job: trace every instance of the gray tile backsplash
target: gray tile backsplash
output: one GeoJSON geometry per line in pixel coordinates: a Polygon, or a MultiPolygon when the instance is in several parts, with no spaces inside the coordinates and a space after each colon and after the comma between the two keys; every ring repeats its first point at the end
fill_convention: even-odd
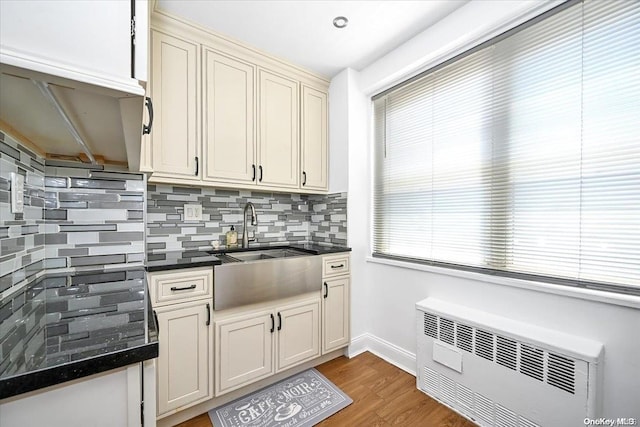
{"type": "Polygon", "coordinates": [[[306,195],[237,190],[173,186],[159,184],[148,186],[147,197],[147,249],[149,253],[175,250],[212,248],[212,241],[217,241],[222,245],[226,245],[226,233],[233,224],[238,232],[238,241],[242,236],[243,208],[248,201],[254,203],[258,218],[258,226],[249,228],[250,237],[255,235],[258,243],[267,244],[277,244],[281,242],[300,242],[313,241],[346,245],[346,192],[326,196],[322,195],[306,195]],[[203,209],[203,221],[184,221],[184,204],[201,204],[203,209]],[[334,206],[342,210],[338,216],[326,215],[334,206]]]}
{"type": "Polygon", "coordinates": [[[4,292],[23,286],[44,268],[45,252],[45,223],[43,214],[45,203],[44,174],[44,159],[18,143],[8,135],[0,132],[0,295],[4,292]],[[19,174],[25,177],[24,205],[24,213],[11,214],[10,195],[11,172],[19,174]]]}
{"type": "Polygon", "coordinates": [[[59,266],[72,267],[78,270],[107,267],[114,268],[142,264],[145,250],[144,243],[145,235],[144,210],[146,187],[144,175],[119,172],[98,171],[82,168],[46,166],[45,184],[47,207],[45,212],[46,222],[46,254],[48,262],[54,262],[59,266]]]}
{"type": "Polygon", "coordinates": [[[103,166],[93,166],[89,169],[77,163],[61,162],[47,162],[7,135],[0,132],[0,296],[11,294],[29,283],[45,269],[68,268],[80,270],[137,265],[143,265],[145,249],[144,241],[145,237],[144,214],[146,194],[145,175],[103,171],[103,166]],[[10,179],[12,171],[25,176],[24,214],[12,214],[10,207],[10,179]]]}
{"type": "Polygon", "coordinates": [[[338,245],[347,245],[347,193],[337,193],[326,195],[312,195],[308,196],[310,208],[309,240],[318,243],[328,243],[338,245]]]}
{"type": "Polygon", "coordinates": [[[247,201],[254,203],[258,216],[258,225],[249,231],[261,244],[276,244],[282,242],[313,242],[347,245],[346,214],[347,194],[343,193],[327,195],[307,195],[163,185],[147,185],[143,174],[105,171],[103,167],[60,161],[46,161],[7,135],[0,132],[0,296],[5,297],[28,284],[45,269],[95,270],[140,265],[144,262],[146,253],[188,249],[211,248],[214,239],[224,246],[227,232],[233,224],[241,240],[243,208],[247,201]],[[10,178],[12,171],[25,176],[24,214],[12,214],[10,210],[10,178]],[[188,203],[202,204],[203,221],[184,221],[183,205],[188,203]]]}

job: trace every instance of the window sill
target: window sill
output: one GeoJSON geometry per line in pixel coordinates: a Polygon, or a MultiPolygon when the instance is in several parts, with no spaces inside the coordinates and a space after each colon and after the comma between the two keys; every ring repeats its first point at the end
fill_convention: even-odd
{"type": "Polygon", "coordinates": [[[379,258],[368,256],[366,262],[416,270],[456,277],[480,281],[488,283],[525,289],[540,292],[599,302],[609,304],[633,308],[640,309],[640,297],[603,291],[586,289],[527,280],[496,276],[479,273],[426,265],[409,262],[379,258]]]}

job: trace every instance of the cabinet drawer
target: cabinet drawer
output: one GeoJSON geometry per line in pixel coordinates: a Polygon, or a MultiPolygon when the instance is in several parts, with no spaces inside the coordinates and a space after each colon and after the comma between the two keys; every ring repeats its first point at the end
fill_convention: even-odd
{"type": "Polygon", "coordinates": [[[212,296],[213,272],[213,267],[205,267],[207,268],[188,269],[184,269],[166,272],[149,273],[149,282],[153,304],[157,306],[203,298],[212,296]]]}
{"type": "Polygon", "coordinates": [[[328,256],[323,258],[323,277],[327,277],[350,273],[350,258],[348,254],[341,254],[337,256],[328,256]]]}

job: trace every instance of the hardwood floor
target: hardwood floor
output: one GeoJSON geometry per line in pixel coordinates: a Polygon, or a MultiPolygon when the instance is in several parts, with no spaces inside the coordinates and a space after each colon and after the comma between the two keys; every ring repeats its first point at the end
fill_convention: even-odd
{"type": "MultiPolygon", "coordinates": [[[[340,357],[315,368],[319,371],[353,399],[352,404],[317,425],[322,427],[345,426],[387,427],[392,426],[457,427],[475,427],[475,425],[423,393],[416,388],[415,377],[368,352],[351,359],[340,357]]],[[[178,425],[180,427],[212,427],[210,420],[206,413],[178,425]]]]}

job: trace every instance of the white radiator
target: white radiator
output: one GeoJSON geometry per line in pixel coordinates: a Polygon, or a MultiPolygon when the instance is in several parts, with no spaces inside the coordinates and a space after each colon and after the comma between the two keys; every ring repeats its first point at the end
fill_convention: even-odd
{"type": "Polygon", "coordinates": [[[603,351],[602,343],[543,328],[431,298],[417,303],[417,386],[421,390],[482,426],[511,427],[558,427],[583,425],[585,417],[596,418],[599,414],[599,368],[603,351]]]}

